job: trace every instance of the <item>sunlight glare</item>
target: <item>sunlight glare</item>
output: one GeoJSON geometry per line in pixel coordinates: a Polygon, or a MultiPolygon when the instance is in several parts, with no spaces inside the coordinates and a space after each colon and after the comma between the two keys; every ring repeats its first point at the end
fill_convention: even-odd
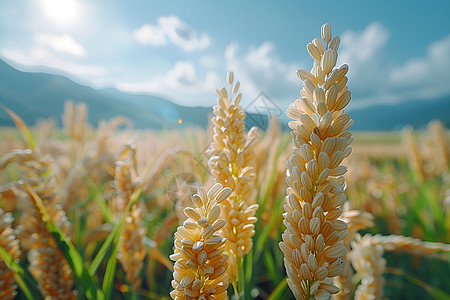
{"type": "Polygon", "coordinates": [[[66,24],[73,20],[76,15],[78,7],[75,0],[43,0],[44,8],[49,17],[50,17],[55,21],[60,24],[66,24]]]}

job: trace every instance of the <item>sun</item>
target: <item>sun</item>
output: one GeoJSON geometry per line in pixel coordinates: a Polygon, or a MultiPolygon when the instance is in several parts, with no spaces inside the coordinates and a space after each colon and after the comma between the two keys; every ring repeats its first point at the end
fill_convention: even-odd
{"type": "Polygon", "coordinates": [[[77,14],[78,6],[75,0],[43,0],[43,6],[45,11],[50,18],[57,23],[62,25],[70,23],[74,19],[77,14]]]}

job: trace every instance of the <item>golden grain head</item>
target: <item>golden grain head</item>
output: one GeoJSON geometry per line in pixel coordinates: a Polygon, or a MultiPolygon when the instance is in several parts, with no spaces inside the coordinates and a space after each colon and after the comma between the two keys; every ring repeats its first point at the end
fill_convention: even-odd
{"type": "Polygon", "coordinates": [[[228,267],[228,258],[225,252],[225,243],[226,239],[219,235],[219,230],[224,226],[226,221],[218,218],[220,214],[220,208],[217,203],[225,200],[231,193],[231,189],[227,187],[224,188],[220,183],[217,183],[206,192],[203,188],[199,188],[198,193],[192,197],[196,207],[188,207],[183,210],[188,218],[175,234],[175,252],[170,257],[175,263],[174,268],[172,285],[174,289],[170,294],[173,299],[185,299],[186,295],[193,298],[216,299],[225,299],[227,295],[228,280],[226,271],[228,267]]]}
{"type": "Polygon", "coordinates": [[[348,130],[354,122],[343,111],[352,97],[346,86],[347,80],[345,76],[349,67],[335,68],[340,41],[338,37],[332,38],[331,27],[325,23],[320,31],[326,47],[317,38],[306,47],[315,61],[312,71],[298,70],[298,76],[303,82],[302,96],[285,113],[294,120],[288,124],[292,131],[294,145],[293,154],[286,163],[287,171],[288,194],[285,207],[284,222],[287,228],[280,246],[285,256],[285,264],[294,296],[299,299],[324,299],[339,291],[338,287],[324,282],[328,278],[334,277],[342,272],[342,258],[347,253],[343,240],[350,234],[346,223],[338,219],[342,212],[341,205],[347,200],[344,191],[345,181],[343,176],[347,171],[347,167],[340,164],[351,152],[352,135],[348,130]]]}

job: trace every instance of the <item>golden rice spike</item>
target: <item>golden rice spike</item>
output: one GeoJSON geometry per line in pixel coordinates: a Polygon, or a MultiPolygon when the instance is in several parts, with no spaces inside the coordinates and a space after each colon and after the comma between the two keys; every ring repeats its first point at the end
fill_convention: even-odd
{"type": "Polygon", "coordinates": [[[226,240],[218,234],[226,223],[226,219],[219,219],[220,211],[219,204],[226,200],[232,192],[228,186],[224,188],[220,183],[216,183],[209,191],[199,188],[198,193],[192,197],[194,206],[185,208],[184,213],[188,218],[181,227],[180,225],[175,234],[175,251],[170,257],[171,260],[175,261],[172,285],[174,289],[170,294],[173,299],[227,299],[228,278],[227,280],[228,256],[224,253],[226,248],[225,244],[226,240]]]}
{"type": "MultiPolygon", "coordinates": [[[[219,96],[218,103],[214,108],[214,116],[211,120],[214,125],[213,141],[209,151],[210,157],[208,164],[215,181],[226,187],[232,188],[233,194],[221,204],[222,217],[228,221],[222,231],[223,237],[227,239],[228,256],[240,259],[249,252],[253,245],[252,238],[255,233],[254,224],[257,220],[255,214],[258,207],[256,203],[255,172],[255,155],[254,148],[256,136],[256,128],[252,128],[246,135],[245,130],[245,120],[246,115],[239,103],[242,96],[235,84],[235,87],[229,94],[224,87],[217,91],[219,96]]],[[[230,269],[230,281],[235,282],[237,275],[237,264],[231,264],[230,269]]]]}
{"type": "Polygon", "coordinates": [[[324,76],[324,80],[315,76],[316,80],[311,81],[304,77],[301,101],[294,103],[285,113],[295,120],[288,123],[292,131],[294,146],[292,155],[286,162],[288,184],[284,216],[284,223],[287,228],[283,234],[280,247],[285,257],[285,265],[288,276],[287,282],[296,299],[326,299],[340,291],[338,287],[329,283],[330,279],[342,273],[343,269],[343,258],[347,250],[343,241],[349,232],[347,223],[339,219],[342,212],[342,206],[346,200],[344,175],[348,169],[340,164],[351,152],[352,135],[348,130],[354,123],[344,111],[351,98],[350,92],[346,91],[339,96],[338,80],[346,74],[348,68],[343,68],[341,73],[335,68],[337,52],[328,45],[331,39],[331,27],[326,23],[322,28],[322,36],[328,48],[322,53],[309,45],[308,50],[313,49],[314,68],[321,68],[321,72],[313,72],[319,76],[324,76]]]}

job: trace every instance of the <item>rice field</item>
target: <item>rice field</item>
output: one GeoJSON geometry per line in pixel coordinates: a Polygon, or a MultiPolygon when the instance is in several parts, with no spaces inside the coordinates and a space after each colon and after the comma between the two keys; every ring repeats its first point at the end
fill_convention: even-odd
{"type": "Polygon", "coordinates": [[[322,27],[320,39],[314,39],[307,47],[314,61],[312,71],[301,70],[297,73],[303,84],[301,95],[286,111],[291,132],[282,131],[280,122],[272,117],[267,130],[245,128],[245,113],[240,104],[239,83],[230,72],[225,87],[217,89],[218,99],[208,128],[158,131],[122,129],[130,121],[120,117],[102,122],[97,128],[87,122],[88,108],[82,103],[66,102],[61,129],[48,120],[28,128],[20,118],[20,112],[7,111],[18,127],[0,129],[0,299],[330,299],[450,299],[450,132],[438,120],[431,121],[425,130],[415,131],[407,127],[400,132],[380,133],[352,132],[352,118],[344,111],[351,99],[346,76],[349,66],[335,66],[339,42],[327,24],[322,27]]]}

